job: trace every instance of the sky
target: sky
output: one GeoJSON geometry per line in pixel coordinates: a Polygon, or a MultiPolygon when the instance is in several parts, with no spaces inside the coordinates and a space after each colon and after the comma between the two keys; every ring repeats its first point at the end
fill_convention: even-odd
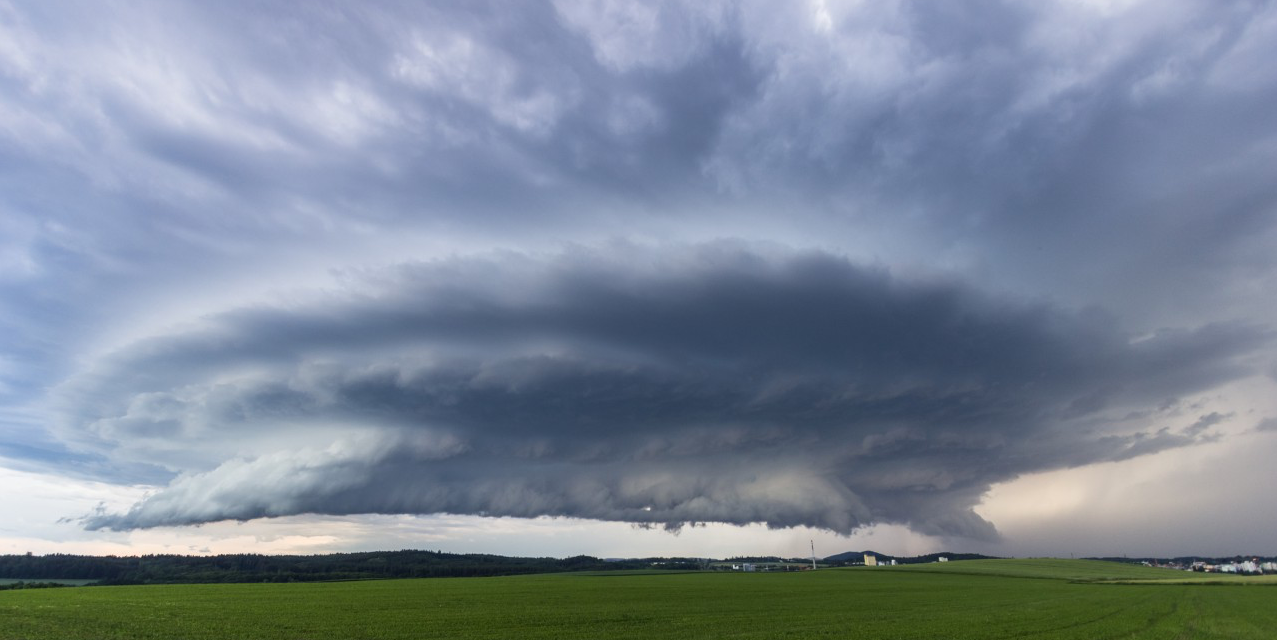
{"type": "Polygon", "coordinates": [[[1271,488],[1277,484],[1277,75],[1277,4],[1264,1],[1163,0],[692,2],[131,2],[0,0],[0,514],[0,553],[305,553],[412,548],[541,556],[801,556],[867,549],[904,556],[945,550],[1013,556],[1276,555],[1271,488]]]}

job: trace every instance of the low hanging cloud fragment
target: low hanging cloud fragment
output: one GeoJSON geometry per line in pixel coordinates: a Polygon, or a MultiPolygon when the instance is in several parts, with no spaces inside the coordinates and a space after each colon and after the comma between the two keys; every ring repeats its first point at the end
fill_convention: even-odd
{"type": "Polygon", "coordinates": [[[1105,314],[991,296],[961,282],[902,278],[828,253],[722,242],[684,247],[573,249],[552,257],[509,253],[431,262],[347,276],[345,289],[305,303],[229,310],[183,332],[139,342],[109,357],[62,388],[66,438],[128,460],[166,465],[177,477],[127,512],[86,517],[86,528],[121,530],[302,514],[441,513],[526,517],[563,516],[665,526],[702,522],[820,527],[843,533],[874,523],[901,523],[921,533],[991,539],[995,528],[971,510],[991,484],[1031,472],[1129,458],[1210,439],[1205,420],[1185,428],[1168,425],[1170,399],[1198,393],[1253,372],[1246,358],[1270,339],[1266,329],[1219,324],[1131,339],[1105,314]]]}

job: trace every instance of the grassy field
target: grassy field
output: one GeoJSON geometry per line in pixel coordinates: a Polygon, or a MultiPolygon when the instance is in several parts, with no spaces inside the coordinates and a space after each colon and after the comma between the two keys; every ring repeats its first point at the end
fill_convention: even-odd
{"type": "Polygon", "coordinates": [[[133,638],[195,639],[426,638],[1057,638],[1271,638],[1277,636],[1277,585],[1112,584],[1104,580],[1158,580],[1178,573],[1092,561],[1009,561],[971,561],[911,567],[837,569],[798,573],[562,574],[496,578],[399,580],[335,583],[98,587],[0,592],[0,639],[133,638]]]}
{"type": "Polygon", "coordinates": [[[1077,582],[1124,584],[1245,585],[1265,585],[1277,586],[1277,575],[1254,576],[1214,573],[1199,573],[1153,568],[1140,565],[1088,560],[1032,559],[1003,560],[926,564],[895,567],[891,569],[917,572],[971,575],[991,575],[1024,578],[1061,579],[1077,582]]]}

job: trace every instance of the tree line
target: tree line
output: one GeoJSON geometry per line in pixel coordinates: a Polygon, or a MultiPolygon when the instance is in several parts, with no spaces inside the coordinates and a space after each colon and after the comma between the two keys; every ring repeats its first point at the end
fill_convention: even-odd
{"type": "Polygon", "coordinates": [[[446,577],[473,577],[573,571],[605,571],[631,569],[687,570],[701,568],[700,560],[679,558],[643,559],[610,561],[588,556],[577,556],[563,559],[516,557],[482,554],[452,554],[435,551],[403,550],[399,551],[301,555],[232,554],[208,556],[165,555],[123,556],[92,556],[65,554],[0,556],[0,579],[35,581],[54,579],[96,580],[98,584],[138,584],[323,581],[389,578],[446,577]]]}

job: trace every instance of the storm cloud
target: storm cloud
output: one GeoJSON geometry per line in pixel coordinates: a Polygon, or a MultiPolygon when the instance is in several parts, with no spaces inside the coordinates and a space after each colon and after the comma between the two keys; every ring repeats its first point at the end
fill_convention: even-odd
{"type": "MultiPolygon", "coordinates": [[[[285,2],[0,2],[0,467],[106,483],[128,498],[84,521],[97,532],[296,514],[425,513],[571,516],[668,528],[704,521],[821,527],[843,533],[874,523],[901,523],[918,534],[996,537],[971,507],[1036,471],[1150,464],[1178,481],[1148,486],[1211,486],[1228,451],[1271,448],[1277,303],[1277,73],[1277,3],[1133,0],[804,2],[396,1],[301,7],[285,2]],[[153,493],[129,510],[137,485],[153,493]]],[[[1269,467],[1253,467],[1227,492],[1185,498],[1182,508],[1230,509],[1255,532],[1271,529],[1245,506],[1261,501],[1269,467]]]]}
{"type": "Polygon", "coordinates": [[[1122,418],[1254,372],[1245,357],[1269,338],[1266,331],[1243,325],[1213,325],[1132,339],[1107,315],[996,296],[948,279],[910,280],[827,253],[721,243],[670,248],[619,246],[609,253],[580,249],[549,256],[499,254],[483,259],[452,259],[352,275],[344,289],[305,303],[230,311],[186,332],[149,340],[112,355],[97,373],[68,387],[74,424],[87,424],[90,437],[161,463],[175,445],[211,455],[126,513],[91,517],[88,527],[124,529],[310,513],[442,513],[505,516],[566,516],[678,527],[705,521],[819,527],[845,533],[875,522],[903,523],[922,533],[990,538],[995,530],[969,510],[992,483],[1035,471],[1114,460],[1196,443],[1218,415],[1175,433],[1151,420],[1122,418]],[[294,445],[258,455],[229,457],[234,449],[276,438],[294,445]]]}

